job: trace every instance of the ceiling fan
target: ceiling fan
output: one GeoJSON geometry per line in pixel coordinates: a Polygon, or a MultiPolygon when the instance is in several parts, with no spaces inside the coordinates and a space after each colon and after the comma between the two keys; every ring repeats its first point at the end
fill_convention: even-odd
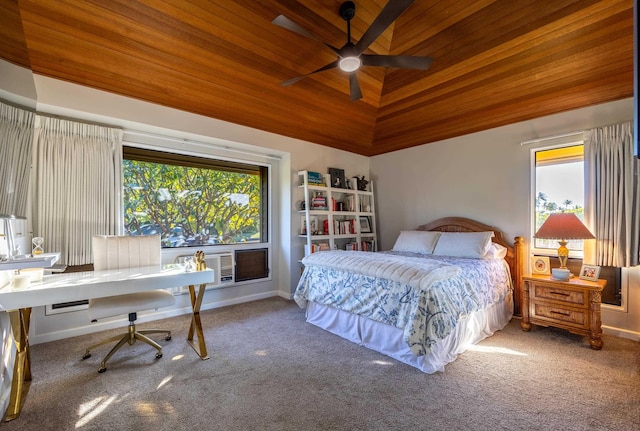
{"type": "Polygon", "coordinates": [[[319,72],[335,68],[337,68],[349,74],[349,79],[351,100],[355,101],[362,98],[361,90],[355,72],[362,66],[373,66],[403,68],[427,70],[433,60],[428,57],[393,55],[379,55],[363,53],[380,35],[394,21],[412,4],[415,0],[390,0],[356,44],[351,42],[351,34],[350,21],[355,15],[355,4],[351,1],[342,2],[338,13],[347,23],[347,42],[341,48],[337,48],[320,40],[312,34],[291,20],[282,15],[277,16],[272,22],[284,28],[320,42],[337,54],[338,58],[334,61],[310,73],[290,79],[280,84],[284,86],[288,86],[304,78],[319,72]]]}

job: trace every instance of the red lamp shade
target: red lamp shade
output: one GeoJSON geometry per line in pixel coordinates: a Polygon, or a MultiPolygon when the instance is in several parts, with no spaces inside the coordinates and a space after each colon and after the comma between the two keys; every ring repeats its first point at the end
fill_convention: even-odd
{"type": "Polygon", "coordinates": [[[547,219],[534,235],[534,238],[545,239],[557,239],[560,245],[558,249],[558,254],[561,269],[566,269],[566,265],[568,257],[569,251],[567,247],[567,240],[574,239],[593,239],[595,237],[573,213],[554,213],[549,215],[547,219]]]}
{"type": "Polygon", "coordinates": [[[591,239],[595,238],[594,236],[577,217],[574,213],[554,213],[549,215],[547,219],[534,235],[535,238],[544,239],[559,239],[563,240],[572,239],[591,239]]]}

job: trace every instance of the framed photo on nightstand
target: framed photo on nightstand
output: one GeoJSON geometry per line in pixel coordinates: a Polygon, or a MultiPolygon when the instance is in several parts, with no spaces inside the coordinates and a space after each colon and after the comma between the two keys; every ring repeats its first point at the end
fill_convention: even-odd
{"type": "Polygon", "coordinates": [[[583,264],[579,274],[579,278],[582,279],[592,281],[597,281],[599,276],[600,270],[600,266],[591,265],[587,265],[583,264]]]}
{"type": "Polygon", "coordinates": [[[531,256],[531,268],[532,274],[541,275],[550,275],[550,261],[548,256],[531,256]]]}

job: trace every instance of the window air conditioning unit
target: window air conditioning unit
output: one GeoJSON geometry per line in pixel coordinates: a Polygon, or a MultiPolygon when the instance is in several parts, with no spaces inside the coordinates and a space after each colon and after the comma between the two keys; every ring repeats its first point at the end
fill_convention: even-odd
{"type": "Polygon", "coordinates": [[[232,283],[234,280],[234,255],[231,253],[218,253],[214,254],[209,254],[205,255],[205,262],[208,268],[213,268],[216,278],[216,284],[223,284],[232,283]]]}
{"type": "MultiPolygon", "coordinates": [[[[214,272],[215,278],[214,282],[208,284],[207,288],[212,287],[220,287],[218,286],[229,284],[234,282],[234,255],[230,252],[226,252],[222,253],[217,253],[205,254],[205,261],[207,268],[211,268],[214,272]]],[[[184,263],[185,258],[189,257],[193,257],[193,255],[181,255],[176,258],[175,262],[180,264],[184,263]]],[[[184,286],[181,291],[188,291],[188,286],[184,286]]]]}

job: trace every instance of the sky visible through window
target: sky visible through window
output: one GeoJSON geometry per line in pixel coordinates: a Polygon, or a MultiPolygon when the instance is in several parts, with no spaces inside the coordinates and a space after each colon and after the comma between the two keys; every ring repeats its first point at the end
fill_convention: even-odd
{"type": "Polygon", "coordinates": [[[571,206],[573,209],[577,206],[584,208],[584,181],[583,162],[574,162],[570,163],[566,163],[543,166],[536,167],[536,189],[537,193],[541,192],[546,194],[548,202],[553,202],[557,204],[559,209],[564,209],[563,201],[570,200],[573,202],[571,206]]]}

